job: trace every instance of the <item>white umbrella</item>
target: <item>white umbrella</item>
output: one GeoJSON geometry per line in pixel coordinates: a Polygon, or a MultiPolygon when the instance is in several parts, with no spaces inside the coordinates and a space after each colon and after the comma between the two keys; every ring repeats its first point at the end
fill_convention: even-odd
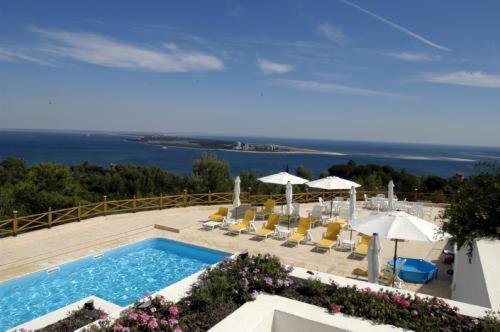
{"type": "Polygon", "coordinates": [[[290,225],[290,216],[293,212],[293,203],[292,205],[293,197],[293,190],[292,185],[290,181],[288,181],[288,183],[286,185],[286,213],[288,217],[288,229],[290,225]]]}
{"type": "MultiPolygon", "coordinates": [[[[333,176],[329,176],[324,178],[312,181],[306,183],[306,185],[312,188],[316,188],[328,190],[348,190],[352,188],[352,187],[356,188],[362,186],[354,182],[339,177],[333,176]]],[[[330,217],[332,217],[333,200],[332,198],[331,204],[330,217]]]]}
{"type": "Polygon", "coordinates": [[[234,187],[234,192],[233,207],[235,208],[236,212],[235,219],[239,218],[238,217],[238,208],[241,204],[240,197],[240,185],[241,181],[239,176],[237,176],[235,180],[234,187]]]}
{"type": "Polygon", "coordinates": [[[378,234],[374,233],[369,244],[367,257],[368,263],[368,281],[374,283],[378,283],[379,276],[381,264],[381,256],[380,258],[382,247],[378,234]]]}
{"type": "Polygon", "coordinates": [[[289,182],[293,185],[302,184],[303,184],[309,181],[307,180],[299,177],[288,173],[286,172],[282,172],[278,173],[263,177],[257,179],[260,181],[266,183],[285,185],[289,182]]]}
{"type": "Polygon", "coordinates": [[[391,180],[388,185],[388,211],[393,211],[394,209],[394,184],[392,180],[391,180]]]}
{"type": "Polygon", "coordinates": [[[329,176],[327,177],[312,181],[306,183],[307,186],[314,188],[329,190],[349,190],[353,186],[356,188],[362,186],[354,182],[339,177],[333,176],[329,176]]]}
{"type": "Polygon", "coordinates": [[[358,219],[351,222],[351,228],[363,234],[370,234],[377,233],[380,237],[391,240],[395,240],[394,263],[394,270],[397,257],[397,245],[399,240],[410,240],[430,242],[435,242],[451,235],[440,232],[440,228],[436,225],[402,211],[392,211],[394,212],[380,213],[369,216],[366,218],[358,219]]]}

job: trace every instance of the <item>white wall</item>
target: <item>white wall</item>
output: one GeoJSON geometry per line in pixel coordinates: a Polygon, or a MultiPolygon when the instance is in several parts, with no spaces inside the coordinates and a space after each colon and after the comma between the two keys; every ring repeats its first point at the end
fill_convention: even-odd
{"type": "Polygon", "coordinates": [[[475,242],[472,257],[471,263],[469,263],[469,258],[467,255],[467,247],[463,246],[460,250],[456,251],[455,258],[453,279],[452,286],[452,299],[458,301],[464,302],[491,308],[491,306],[485,278],[483,271],[483,263],[478,248],[477,242],[475,242]]]}

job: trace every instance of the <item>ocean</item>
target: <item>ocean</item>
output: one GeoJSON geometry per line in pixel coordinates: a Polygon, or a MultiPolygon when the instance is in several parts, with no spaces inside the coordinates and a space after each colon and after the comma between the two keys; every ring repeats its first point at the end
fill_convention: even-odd
{"type": "Polygon", "coordinates": [[[285,170],[287,166],[293,171],[301,164],[316,175],[334,164],[343,163],[353,160],[360,164],[372,163],[391,166],[397,169],[405,169],[416,175],[432,174],[445,177],[450,177],[457,173],[471,174],[475,162],[489,160],[500,161],[500,148],[461,146],[363,142],[268,138],[238,137],[226,137],[233,140],[268,143],[339,153],[340,155],[277,154],[248,153],[224,151],[212,151],[178,148],[163,148],[127,141],[126,134],[113,134],[93,133],[17,131],[3,130],[0,134],[0,159],[11,156],[24,158],[30,164],[42,162],[56,162],[69,165],[81,163],[85,161],[104,166],[112,164],[127,163],[142,165],[154,165],[185,176],[190,173],[193,160],[200,158],[204,152],[214,154],[230,163],[232,174],[237,174],[241,170],[251,170],[263,175],[285,170]]]}

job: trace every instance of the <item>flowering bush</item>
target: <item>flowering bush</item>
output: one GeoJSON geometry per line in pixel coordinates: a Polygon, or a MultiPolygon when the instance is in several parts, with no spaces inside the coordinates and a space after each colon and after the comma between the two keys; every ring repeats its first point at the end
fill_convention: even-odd
{"type": "Polygon", "coordinates": [[[81,308],[76,310],[69,313],[67,317],[57,322],[36,331],[46,332],[57,331],[72,331],[78,329],[106,316],[105,312],[98,309],[91,309],[81,308]]]}
{"type": "Polygon", "coordinates": [[[156,331],[179,332],[183,332],[182,324],[179,323],[179,310],[177,306],[165,300],[163,296],[159,295],[153,295],[146,294],[144,298],[137,302],[131,307],[122,311],[119,318],[113,322],[106,320],[101,321],[97,327],[90,329],[93,330],[119,332],[142,331],[156,331]]]}
{"type": "Polygon", "coordinates": [[[416,331],[500,331],[500,322],[495,315],[490,315],[487,319],[481,320],[458,314],[458,308],[449,306],[445,301],[439,298],[421,297],[417,295],[411,296],[401,292],[379,290],[375,291],[368,287],[361,289],[355,287],[341,287],[335,283],[328,285],[320,284],[315,280],[311,279],[307,281],[297,281],[295,286],[285,292],[285,296],[325,307],[333,314],[338,314],[342,313],[367,319],[379,324],[387,324],[416,331]],[[314,293],[302,291],[305,285],[310,288],[313,284],[314,293]]]}
{"type": "Polygon", "coordinates": [[[500,322],[497,314],[491,313],[484,319],[476,319],[458,314],[458,308],[452,308],[443,299],[407,295],[406,293],[395,291],[372,290],[371,288],[341,287],[337,283],[323,284],[320,280],[314,279],[303,280],[291,278],[289,274],[291,270],[284,267],[277,258],[269,255],[261,255],[250,257],[240,257],[235,260],[225,260],[217,266],[202,273],[186,297],[174,305],[160,296],[148,296],[121,314],[120,318],[113,323],[102,321],[98,327],[92,329],[102,331],[166,331],[170,332],[193,331],[206,331],[261,292],[280,295],[326,308],[333,314],[344,314],[364,318],[379,324],[388,324],[407,329],[418,331],[500,331],[500,322]]]}

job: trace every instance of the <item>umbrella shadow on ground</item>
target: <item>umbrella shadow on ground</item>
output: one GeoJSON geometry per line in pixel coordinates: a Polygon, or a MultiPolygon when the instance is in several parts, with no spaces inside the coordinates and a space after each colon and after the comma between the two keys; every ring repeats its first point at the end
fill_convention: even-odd
{"type": "Polygon", "coordinates": [[[250,238],[249,239],[249,240],[257,242],[261,242],[265,240],[267,238],[260,236],[255,235],[250,238]]]}
{"type": "Polygon", "coordinates": [[[356,255],[355,253],[352,253],[348,255],[347,258],[348,259],[354,260],[361,261],[365,259],[365,256],[356,255]]]}

